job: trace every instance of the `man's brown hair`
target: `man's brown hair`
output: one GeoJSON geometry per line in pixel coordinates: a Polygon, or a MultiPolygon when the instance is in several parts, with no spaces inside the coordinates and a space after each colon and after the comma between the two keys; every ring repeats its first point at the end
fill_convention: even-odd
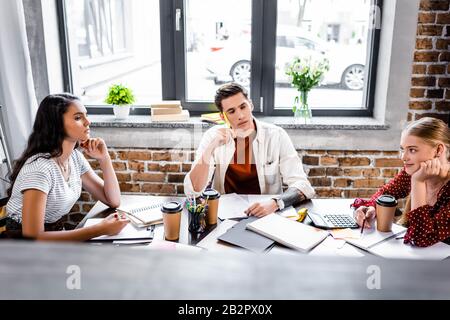
{"type": "Polygon", "coordinates": [[[223,112],[222,101],[227,98],[235,95],[239,93],[242,93],[247,100],[248,98],[248,91],[242,86],[236,83],[233,82],[222,85],[216,92],[215,99],[215,104],[217,108],[218,108],[220,112],[223,112]]]}

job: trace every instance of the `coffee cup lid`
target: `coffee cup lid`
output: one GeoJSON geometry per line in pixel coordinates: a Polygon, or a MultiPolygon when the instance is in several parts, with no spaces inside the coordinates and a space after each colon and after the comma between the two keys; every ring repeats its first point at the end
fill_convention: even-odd
{"type": "Polygon", "coordinates": [[[377,198],[376,203],[379,205],[387,207],[393,207],[397,206],[397,201],[394,196],[388,195],[381,195],[381,196],[377,198]]]}
{"type": "Polygon", "coordinates": [[[182,206],[179,202],[173,201],[163,204],[161,210],[162,212],[167,213],[176,213],[182,210],[182,206]]]}
{"type": "Polygon", "coordinates": [[[220,193],[214,189],[205,189],[202,194],[203,197],[205,198],[212,199],[210,200],[216,199],[220,197],[220,193]]]}

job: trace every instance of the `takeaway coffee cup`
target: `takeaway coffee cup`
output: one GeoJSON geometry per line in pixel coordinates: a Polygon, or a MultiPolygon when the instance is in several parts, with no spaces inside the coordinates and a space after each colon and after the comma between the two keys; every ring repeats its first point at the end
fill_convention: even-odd
{"type": "Polygon", "coordinates": [[[163,216],[164,231],[165,239],[171,241],[175,241],[179,239],[180,225],[182,208],[181,204],[175,201],[171,201],[164,204],[161,209],[163,216]]]}
{"type": "Polygon", "coordinates": [[[206,201],[208,205],[208,209],[206,213],[206,221],[208,225],[212,225],[217,224],[218,209],[220,194],[219,192],[213,189],[205,189],[205,190],[202,194],[203,199],[206,201]]]}
{"type": "Polygon", "coordinates": [[[389,195],[382,195],[376,199],[376,212],[377,230],[383,232],[388,232],[392,230],[392,225],[397,205],[397,200],[393,196],[389,195]]]}

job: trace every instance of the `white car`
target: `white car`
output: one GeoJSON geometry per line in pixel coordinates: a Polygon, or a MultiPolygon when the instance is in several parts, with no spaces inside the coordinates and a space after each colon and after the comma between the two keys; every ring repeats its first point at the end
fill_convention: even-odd
{"type": "MultiPolygon", "coordinates": [[[[365,52],[362,45],[350,46],[330,45],[322,40],[298,29],[282,29],[278,31],[276,54],[277,64],[275,67],[275,83],[289,83],[288,76],[285,74],[286,66],[293,61],[294,57],[303,57],[310,56],[314,59],[320,59],[325,58],[329,60],[330,69],[325,75],[321,84],[340,84],[343,88],[353,90],[362,90],[364,86],[365,52]]],[[[234,81],[247,87],[250,83],[251,67],[250,57],[251,55],[251,43],[247,40],[228,40],[222,42],[221,46],[217,46],[212,47],[206,62],[207,68],[213,75],[216,82],[227,81],[234,81]]]]}

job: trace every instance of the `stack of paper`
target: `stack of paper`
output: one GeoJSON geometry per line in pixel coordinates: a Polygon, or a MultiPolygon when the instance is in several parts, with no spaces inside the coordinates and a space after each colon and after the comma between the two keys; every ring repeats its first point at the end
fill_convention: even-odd
{"type": "Polygon", "coordinates": [[[183,110],[180,101],[176,100],[173,101],[167,100],[166,101],[162,101],[155,103],[151,104],[151,118],[152,122],[156,122],[189,121],[189,110],[183,110]]]}
{"type": "Polygon", "coordinates": [[[357,231],[353,231],[352,237],[344,238],[347,242],[362,249],[367,250],[383,241],[393,237],[405,231],[407,229],[404,227],[393,223],[392,227],[392,231],[388,232],[381,232],[376,229],[376,226],[370,229],[364,229],[363,233],[358,235],[357,231]]]}
{"type": "Polygon", "coordinates": [[[159,224],[162,223],[163,217],[161,210],[162,203],[148,203],[145,202],[141,203],[137,203],[125,206],[121,206],[116,209],[120,212],[124,212],[133,224],[137,227],[143,227],[155,224],[159,224]]]}
{"type": "Polygon", "coordinates": [[[223,124],[226,122],[221,118],[220,113],[221,112],[214,112],[216,113],[201,114],[201,120],[207,122],[218,124],[223,124]]]}

